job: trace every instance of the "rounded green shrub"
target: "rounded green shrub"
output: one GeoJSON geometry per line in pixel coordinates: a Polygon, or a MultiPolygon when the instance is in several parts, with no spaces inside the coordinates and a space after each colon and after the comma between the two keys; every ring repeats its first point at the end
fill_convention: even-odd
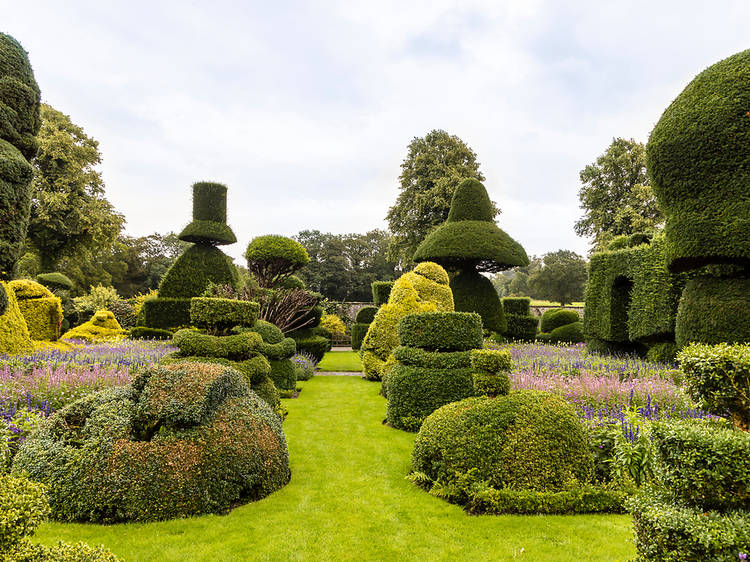
{"type": "Polygon", "coordinates": [[[264,342],[268,344],[280,344],[285,338],[283,332],[278,327],[272,323],[264,320],[257,320],[250,329],[243,328],[238,331],[253,331],[261,335],[264,342]]]}
{"type": "Polygon", "coordinates": [[[647,165],[655,194],[666,217],[667,252],[670,268],[676,271],[685,271],[712,263],[750,263],[750,117],[747,113],[750,106],[750,49],[729,57],[711,66],[695,77],[665,111],[651,133],[646,149],[647,165]]]}
{"type": "Polygon", "coordinates": [[[234,326],[253,326],[258,318],[260,306],[257,302],[220,298],[196,297],[191,299],[190,314],[192,324],[198,327],[203,328],[214,334],[223,334],[229,332],[234,326]]]}
{"type": "Polygon", "coordinates": [[[322,336],[316,336],[315,335],[296,340],[295,340],[297,352],[307,354],[314,358],[316,362],[320,362],[325,354],[330,348],[330,340],[322,336]]]}
{"type": "Polygon", "coordinates": [[[236,242],[236,237],[227,223],[227,186],[218,183],[206,182],[199,182],[192,185],[193,195],[193,220],[179,235],[179,240],[201,244],[219,245],[232,244],[236,242]]]}
{"type": "Polygon", "coordinates": [[[173,333],[168,330],[154,328],[150,328],[143,326],[138,326],[130,329],[128,337],[132,339],[161,340],[168,340],[172,339],[173,333]]]}
{"type": "Polygon", "coordinates": [[[583,330],[583,323],[579,321],[557,327],[549,333],[547,341],[551,343],[580,343],[585,341],[583,330]]]}
{"type": "Polygon", "coordinates": [[[284,358],[282,359],[272,359],[269,361],[271,368],[270,377],[276,387],[281,390],[296,390],[296,372],[294,364],[289,358],[284,358]]]}
{"type": "Polygon", "coordinates": [[[482,349],[471,350],[471,363],[476,394],[494,396],[505,395],[509,393],[511,388],[511,382],[507,372],[511,370],[512,364],[510,352],[506,350],[482,349]]]}
{"type": "Polygon", "coordinates": [[[0,474],[0,556],[4,557],[17,548],[20,543],[35,533],[39,525],[44,522],[49,513],[49,505],[45,495],[45,486],[25,478],[16,478],[6,474],[0,474]]]}
{"type": "Polygon", "coordinates": [[[284,289],[306,289],[306,285],[304,281],[299,277],[295,275],[291,275],[284,279],[279,283],[278,287],[284,289]]]}
{"type": "Polygon", "coordinates": [[[159,298],[190,298],[200,296],[210,283],[236,285],[237,281],[237,274],[236,269],[230,258],[214,246],[202,244],[196,244],[186,249],[166,272],[159,287],[159,298]]]}
{"type": "Polygon", "coordinates": [[[427,312],[406,315],[398,324],[398,335],[401,345],[429,350],[454,351],[464,351],[481,347],[483,343],[481,318],[477,313],[467,312],[427,312]]]}
{"type": "Polygon", "coordinates": [[[310,261],[307,251],[300,243],[290,238],[278,235],[263,235],[255,238],[249,243],[245,253],[249,271],[254,275],[261,287],[274,287],[310,261]]]}
{"type": "Polygon", "coordinates": [[[376,307],[378,307],[388,302],[390,294],[395,282],[393,281],[376,281],[371,283],[372,294],[373,296],[373,301],[376,307]]]}
{"type": "Polygon", "coordinates": [[[285,485],[290,477],[286,440],[277,415],[249,389],[241,373],[225,366],[205,363],[178,363],[171,365],[150,367],[139,373],[131,385],[91,394],[54,413],[35,434],[27,438],[14,460],[13,473],[28,471],[30,478],[48,485],[52,516],[57,520],[103,522],[159,520],[210,513],[224,513],[239,504],[264,497],[285,485]]]}
{"type": "Polygon", "coordinates": [[[431,480],[444,486],[462,486],[482,482],[495,489],[532,490],[543,492],[558,491],[575,487],[590,480],[593,472],[593,463],[586,432],[573,406],[560,397],[540,391],[524,390],[495,398],[471,398],[446,405],[432,413],[424,422],[416,439],[412,457],[412,470],[424,474],[431,480]]]}
{"type": "Polygon", "coordinates": [[[480,314],[484,329],[493,332],[502,333],[506,331],[507,325],[502,305],[495,289],[490,280],[474,270],[464,270],[453,277],[450,282],[450,286],[453,293],[456,311],[471,312],[476,312],[480,314]]]}
{"type": "Polygon", "coordinates": [[[66,290],[72,290],[74,286],[72,281],[64,274],[57,272],[53,272],[51,273],[44,273],[36,275],[36,281],[41,284],[53,290],[57,289],[66,290]]]}
{"type": "Polygon", "coordinates": [[[545,333],[550,333],[555,329],[562,326],[580,321],[581,319],[577,312],[573,310],[561,308],[546,310],[541,318],[541,331],[545,333]]]}
{"type": "Polygon", "coordinates": [[[528,297],[503,297],[501,301],[505,314],[526,315],[526,316],[531,314],[530,305],[531,299],[528,297]]]}
{"type": "Polygon", "coordinates": [[[107,310],[101,310],[96,312],[90,320],[70,330],[63,334],[62,339],[69,340],[80,340],[92,343],[109,340],[116,340],[124,338],[128,333],[121,328],[113,313],[107,310]]]}
{"type": "Polygon", "coordinates": [[[0,281],[0,286],[6,295],[8,301],[4,313],[0,315],[0,353],[9,354],[32,351],[33,346],[25,320],[20,311],[15,294],[5,282],[0,281]]]}
{"type": "Polygon", "coordinates": [[[677,346],[682,348],[692,342],[715,344],[723,342],[733,343],[750,342],[750,278],[697,277],[689,280],[685,286],[678,307],[675,333],[677,346]]]}
{"type": "Polygon", "coordinates": [[[183,329],[173,334],[173,342],[179,348],[182,355],[205,357],[212,357],[241,360],[258,353],[262,345],[262,338],[257,333],[249,332],[228,336],[216,336],[204,334],[188,329],[183,329]]]}
{"type": "Polygon", "coordinates": [[[378,310],[378,307],[371,306],[367,306],[360,309],[357,313],[355,319],[355,323],[369,324],[373,321],[376,314],[378,310]]]}

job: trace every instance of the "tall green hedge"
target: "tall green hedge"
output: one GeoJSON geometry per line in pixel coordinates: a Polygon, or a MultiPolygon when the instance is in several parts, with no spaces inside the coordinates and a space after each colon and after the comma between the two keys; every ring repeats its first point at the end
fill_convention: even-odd
{"type": "Polygon", "coordinates": [[[159,287],[159,298],[188,298],[201,296],[209,283],[236,285],[238,281],[236,268],[229,257],[215,246],[203,244],[195,244],[187,249],[172,265],[165,274],[159,287]]]}
{"type": "Polygon", "coordinates": [[[190,298],[154,298],[145,300],[142,308],[143,320],[143,324],[149,328],[166,329],[188,326],[191,324],[190,312],[191,302],[190,298]]]}
{"type": "Polygon", "coordinates": [[[530,315],[531,313],[531,309],[530,305],[531,299],[528,297],[503,297],[501,301],[505,314],[530,315]]]}
{"type": "Polygon", "coordinates": [[[373,301],[376,307],[378,307],[388,302],[389,296],[395,282],[393,281],[376,281],[371,283],[371,287],[373,296],[373,301]]]}

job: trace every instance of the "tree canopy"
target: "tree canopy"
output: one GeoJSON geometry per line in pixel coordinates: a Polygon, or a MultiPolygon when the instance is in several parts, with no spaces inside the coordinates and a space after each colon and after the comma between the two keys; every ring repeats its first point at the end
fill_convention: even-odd
{"type": "MultiPolygon", "coordinates": [[[[389,257],[395,261],[410,262],[417,247],[432,229],[446,221],[455,190],[464,178],[474,178],[480,181],[485,179],[481,172],[474,151],[458,137],[441,130],[434,130],[423,137],[415,137],[408,146],[407,156],[401,164],[400,191],[395,204],[390,208],[386,217],[393,237],[389,249],[389,257]]],[[[493,218],[499,212],[494,202],[492,208],[493,218]]]]}
{"type": "Polygon", "coordinates": [[[559,302],[563,306],[583,299],[587,275],[587,263],[583,257],[569,250],[560,250],[545,254],[542,258],[540,267],[536,268],[529,276],[528,283],[530,291],[535,298],[545,299],[555,302],[559,302]]]}
{"type": "Polygon", "coordinates": [[[40,265],[43,272],[53,272],[62,258],[75,256],[84,253],[96,253],[103,248],[112,247],[125,221],[123,215],[117,213],[104,195],[104,182],[96,167],[101,161],[98,142],[85,134],[82,128],[72,122],[68,116],[43,103],[41,109],[42,125],[38,134],[39,150],[36,158],[33,162],[35,173],[32,183],[32,200],[30,221],[27,236],[27,248],[33,249],[40,259],[40,265]]]}
{"type": "Polygon", "coordinates": [[[580,179],[582,186],[579,191],[580,205],[584,212],[583,216],[575,223],[575,232],[580,236],[593,237],[594,250],[604,248],[612,238],[618,235],[630,235],[638,232],[652,230],[661,226],[664,220],[649,182],[646,167],[646,154],[644,145],[632,139],[615,138],[605,152],[593,163],[586,166],[580,173],[580,179]]]}

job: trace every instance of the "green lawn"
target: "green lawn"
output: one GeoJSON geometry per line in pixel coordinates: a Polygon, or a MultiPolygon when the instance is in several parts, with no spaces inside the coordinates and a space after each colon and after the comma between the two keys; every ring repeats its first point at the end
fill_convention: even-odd
{"type": "MultiPolygon", "coordinates": [[[[536,306],[534,307],[543,306],[549,306],[560,307],[560,302],[554,302],[546,300],[540,300],[532,299],[529,306],[536,306]]],[[[571,304],[565,306],[569,307],[584,307],[585,303],[583,302],[574,302],[571,304]]]]}
{"type": "Polygon", "coordinates": [[[305,383],[300,398],[284,402],[290,413],[284,425],[291,454],[292,479],[289,485],[264,500],[235,509],[227,516],[210,516],[159,523],[106,526],[46,523],[35,536],[48,545],[60,539],[103,544],[125,560],[213,560],[530,560],[626,560],[636,555],[631,541],[632,529],[630,516],[467,516],[460,508],[429,495],[406,481],[414,435],[382,425],[386,402],[378,395],[379,385],[354,377],[317,377],[305,383]]]}
{"type": "Polygon", "coordinates": [[[331,351],[326,353],[317,367],[317,371],[328,372],[353,372],[362,371],[362,368],[359,356],[359,352],[355,351],[331,351]]]}

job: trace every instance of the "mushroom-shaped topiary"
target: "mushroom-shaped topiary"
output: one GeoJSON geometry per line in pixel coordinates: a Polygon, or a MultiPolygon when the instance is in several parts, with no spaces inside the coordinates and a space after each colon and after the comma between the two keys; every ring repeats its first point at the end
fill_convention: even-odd
{"type": "Polygon", "coordinates": [[[290,277],[298,270],[310,261],[307,251],[300,243],[290,238],[278,235],[265,235],[254,238],[249,244],[245,253],[249,271],[254,274],[260,286],[266,288],[277,287],[290,277]]]}
{"type": "Polygon", "coordinates": [[[523,248],[495,224],[490,200],[485,188],[478,180],[471,178],[461,182],[455,192],[447,221],[428,235],[418,248],[414,256],[415,261],[420,262],[429,260],[438,263],[447,269],[458,272],[450,281],[456,311],[476,312],[481,315],[485,329],[502,333],[506,327],[502,306],[496,292],[488,279],[479,272],[496,272],[516,266],[528,266],[529,260],[523,248]]]}
{"type": "Polygon", "coordinates": [[[28,160],[35,156],[38,146],[35,137],[41,124],[40,111],[40,92],[26,53],[21,45],[9,35],[0,33],[0,279],[12,279],[16,263],[23,249],[29,220],[31,197],[30,183],[33,177],[33,169],[28,160]]]}

